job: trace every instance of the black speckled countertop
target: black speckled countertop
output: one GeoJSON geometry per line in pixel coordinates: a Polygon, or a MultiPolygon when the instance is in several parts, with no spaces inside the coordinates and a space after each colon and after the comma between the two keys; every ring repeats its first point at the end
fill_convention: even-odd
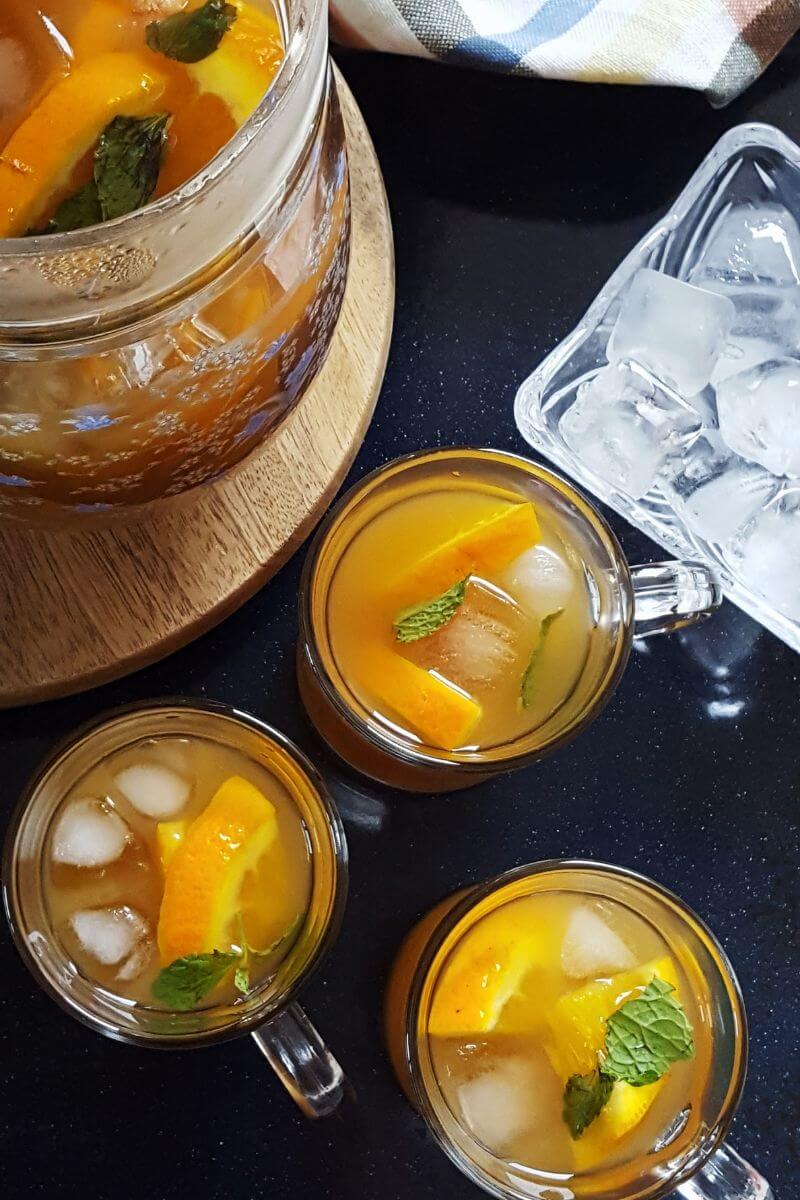
{"type": "MultiPolygon", "coordinates": [[[[112,1043],[74,1023],[40,992],[0,928],[0,1194],[4,1199],[225,1200],[468,1200],[479,1195],[445,1159],[397,1090],[383,1051],[380,1023],[382,988],[393,952],[414,919],[446,892],[514,865],[548,856],[591,856],[633,867],[669,885],[706,918],[729,952],[746,993],[752,1036],[750,1076],[731,1140],[771,1179],[780,1200],[800,1195],[800,906],[799,657],[728,604],[710,623],[637,651],[613,703],[577,742],[543,764],[446,799],[394,795],[348,775],[327,756],[300,709],[294,682],[295,604],[302,552],[240,612],[192,646],[145,672],[81,697],[0,715],[3,810],[7,813],[43,751],[82,720],[122,701],[174,693],[217,698],[250,710],[285,730],[324,768],[345,818],[352,857],[351,897],[340,940],[305,993],[305,1004],[345,1066],[358,1094],[341,1115],[314,1126],[300,1116],[247,1039],[197,1052],[159,1054],[112,1043]]],[[[745,120],[766,120],[800,139],[800,41],[796,41],[746,96],[717,113],[699,96],[665,90],[604,88],[493,77],[409,60],[342,56],[339,61],[367,117],[385,173],[397,241],[397,326],[383,395],[350,480],[399,454],[425,446],[476,443],[523,451],[511,415],[518,382],[571,327],[614,266],[668,204],[724,128],[745,120]]],[[[612,514],[611,521],[631,560],[663,557],[653,545],[612,514]]]]}

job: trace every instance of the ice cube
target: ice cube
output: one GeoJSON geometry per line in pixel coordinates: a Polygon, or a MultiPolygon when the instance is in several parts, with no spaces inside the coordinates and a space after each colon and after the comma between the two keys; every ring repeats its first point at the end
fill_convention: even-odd
{"type": "Polygon", "coordinates": [[[710,543],[726,544],[775,494],[779,485],[774,476],[760,467],[746,462],[730,451],[716,430],[708,430],[687,449],[677,472],[665,485],[665,490],[691,530],[710,543]]]}
{"type": "MultiPolygon", "coordinates": [[[[782,352],[774,340],[733,332],[725,351],[718,360],[713,372],[711,382],[714,388],[730,376],[744,372],[759,364],[775,358],[776,354],[782,352]]],[[[800,340],[796,344],[800,349],[800,340]]]]}
{"type": "Polygon", "coordinates": [[[793,507],[786,504],[771,507],[760,513],[744,532],[735,550],[734,557],[737,561],[737,572],[746,583],[772,603],[785,616],[800,620],[800,500],[795,496],[793,507]]]}
{"type": "Polygon", "coordinates": [[[728,446],[743,457],[757,463],[776,474],[800,477],[800,361],[779,357],[723,381],[718,388],[717,402],[720,431],[728,446]]]}
{"type": "Polygon", "coordinates": [[[107,802],[98,799],[86,798],[71,802],[58,821],[53,836],[53,857],[56,862],[83,868],[98,868],[115,861],[121,856],[132,836],[126,824],[107,802]]]}
{"type": "Polygon", "coordinates": [[[500,589],[485,581],[472,578],[468,584],[464,601],[451,620],[434,634],[403,646],[403,653],[424,669],[435,671],[450,682],[470,693],[492,686],[510,673],[521,677],[530,654],[531,642],[530,622],[520,607],[500,589]]]}
{"type": "Polygon", "coordinates": [[[579,979],[613,974],[632,968],[635,964],[633,953],[614,929],[592,908],[582,906],[573,911],[568,923],[561,950],[561,967],[570,978],[579,979]]]}
{"type": "Polygon", "coordinates": [[[800,231],[792,215],[781,206],[769,204],[754,208],[750,205],[741,204],[730,207],[717,221],[700,253],[699,261],[690,274],[692,282],[704,287],[707,282],[731,284],[764,283],[775,285],[800,284],[800,231]]]}
{"type": "Polygon", "coordinates": [[[541,544],[532,547],[513,560],[498,579],[498,584],[527,611],[538,618],[566,606],[576,586],[575,575],[565,559],[548,546],[541,544]]]}
{"type": "Polygon", "coordinates": [[[107,966],[123,963],[118,977],[128,979],[136,977],[129,973],[131,966],[144,965],[142,948],[150,945],[150,932],[148,923],[139,913],[127,906],[113,908],[76,911],[70,918],[70,924],[80,944],[96,961],[107,966]]]}
{"type": "Polygon", "coordinates": [[[131,805],[140,813],[155,820],[169,820],[177,817],[187,803],[191,790],[191,784],[186,778],[161,763],[149,761],[143,761],[125,768],[115,776],[115,784],[131,805]]]}
{"type": "Polygon", "coordinates": [[[548,1096],[553,1089],[546,1068],[534,1061],[520,1058],[501,1059],[488,1070],[462,1085],[458,1090],[458,1102],[464,1122],[476,1138],[491,1152],[499,1154],[517,1138],[537,1123],[537,1112],[548,1099],[554,1100],[554,1111],[560,1112],[560,1098],[557,1093],[552,1097],[548,1096]]]}
{"type": "Polygon", "coordinates": [[[698,414],[672,392],[660,388],[625,364],[616,364],[605,368],[579,387],[576,399],[561,417],[559,430],[567,444],[595,474],[630,497],[637,500],[649,490],[667,460],[701,426],[698,414]]]}
{"type": "Polygon", "coordinates": [[[713,369],[725,346],[735,313],[733,303],[726,297],[700,289],[649,268],[641,268],[635,275],[626,294],[608,345],[608,361],[632,360],[645,366],[658,380],[674,388],[686,398],[698,393],[709,383],[713,369]]]}

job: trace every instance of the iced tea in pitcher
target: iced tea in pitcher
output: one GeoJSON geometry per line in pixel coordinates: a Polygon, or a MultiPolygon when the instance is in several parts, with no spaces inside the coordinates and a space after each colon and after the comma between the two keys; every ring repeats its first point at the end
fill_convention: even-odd
{"type": "Polygon", "coordinates": [[[270,0],[60,0],[7,0],[0,13],[0,268],[5,302],[0,301],[0,511],[33,519],[53,513],[110,511],[177,493],[219,475],[244,457],[290,408],[321,366],[341,304],[347,260],[349,221],[346,158],[335,92],[327,79],[323,13],[305,14],[305,0],[273,6],[270,0]],[[278,111],[261,105],[275,88],[278,111]]]}

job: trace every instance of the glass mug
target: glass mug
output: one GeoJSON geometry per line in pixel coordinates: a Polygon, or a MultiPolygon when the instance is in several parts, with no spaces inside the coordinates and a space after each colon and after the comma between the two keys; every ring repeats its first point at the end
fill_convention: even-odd
{"type": "Polygon", "coordinates": [[[609,525],[575,487],[555,473],[518,455],[494,450],[465,448],[424,451],[392,461],[355,485],[334,508],[320,528],[306,560],[301,583],[297,667],[300,692],[308,714],[324,739],[345,761],[363,773],[392,786],[419,791],[446,791],[464,787],[536,761],[573,739],[599,713],[615,691],[629,656],[633,639],[677,629],[705,617],[722,602],[720,585],[709,567],[698,563],[673,561],[630,567],[609,525]],[[586,658],[570,695],[542,723],[522,735],[482,749],[442,750],[407,737],[399,727],[380,720],[354,689],[337,659],[329,618],[329,596],[337,570],[352,541],[376,517],[400,501],[436,489],[469,487],[471,474],[477,487],[515,493],[546,512],[564,542],[579,558],[588,593],[591,627],[586,658]]]}
{"type": "Polygon", "coordinates": [[[747,1067],[747,1022],[741,991],[725,952],[701,920],[678,898],[658,884],[625,869],[595,862],[553,860],[520,867],[444,899],[413,928],[397,954],[388,985],[385,1010],[387,1045],[399,1083],[449,1158],[474,1184],[501,1200],[584,1200],[659,1200],[673,1192],[686,1200],[773,1200],[770,1185],[724,1141],[742,1092],[747,1067]],[[701,1036],[707,1047],[702,1059],[702,1087],[691,1092],[691,1099],[648,1152],[627,1161],[578,1174],[538,1171],[513,1159],[496,1156],[469,1131],[447,1099],[435,1067],[428,1030],[436,986],[446,960],[476,923],[512,899],[555,894],[576,897],[576,904],[591,896],[623,905],[650,925],[696,987],[702,1030],[694,1026],[699,1058],[701,1036]]]}
{"type": "Polygon", "coordinates": [[[121,1041],[150,1048],[194,1048],[249,1033],[299,1107],[311,1118],[332,1113],[344,1096],[346,1081],[342,1070],[295,999],[336,936],[345,904],[348,871],[346,841],[339,814],[318,773],[304,755],[282,734],[248,714],[221,704],[177,700],[127,706],[88,724],[55,750],[26,788],[13,815],[6,838],[3,865],[3,898],[13,937],[23,960],[46,992],[71,1015],[95,1031],[121,1041]],[[297,808],[311,855],[311,897],[298,937],[274,973],[235,1004],[219,1004],[187,1012],[166,1011],[124,998],[84,977],[53,932],[43,885],[45,844],[50,821],[60,801],[88,770],[108,755],[144,738],[167,736],[202,738],[239,751],[269,771],[284,787],[297,808]]]}
{"type": "Polygon", "coordinates": [[[327,44],[328,14],[326,0],[279,0],[276,6],[287,50],[269,92],[233,138],[195,178],[143,209],[93,228],[46,236],[0,239],[0,517],[52,525],[103,514],[103,520],[162,497],[176,496],[233,468],[282,421],[317,374],[329,347],[343,299],[350,244],[349,182],[344,131],[327,44]]]}

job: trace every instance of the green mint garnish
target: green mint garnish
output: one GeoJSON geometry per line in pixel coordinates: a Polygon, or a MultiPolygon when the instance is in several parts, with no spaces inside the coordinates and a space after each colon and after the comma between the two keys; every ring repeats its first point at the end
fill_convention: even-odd
{"type": "Polygon", "coordinates": [[[95,152],[94,176],[103,220],[110,220],[136,210],[147,204],[156,188],[160,169],[169,114],[162,113],[142,118],[120,116],[111,121],[102,134],[95,152]]]}
{"type": "Polygon", "coordinates": [[[568,1079],[564,1091],[563,1118],[573,1138],[577,1140],[600,1113],[609,1099],[614,1083],[620,1081],[637,1087],[655,1083],[665,1075],[672,1063],[692,1058],[695,1052],[692,1029],[682,1005],[671,995],[675,987],[655,976],[639,995],[627,1001],[607,1019],[605,1048],[594,1071],[584,1075],[576,1074],[568,1079]]]}
{"type": "Polygon", "coordinates": [[[146,29],[146,43],[151,50],[183,63],[195,63],[207,57],[217,49],[223,37],[239,15],[235,6],[222,0],[207,0],[200,8],[187,12],[181,12],[149,24],[146,29]]]}
{"type": "Polygon", "coordinates": [[[638,1087],[654,1083],[666,1073],[672,1063],[691,1058],[694,1054],[693,1032],[682,1005],[670,994],[675,990],[671,985],[655,977],[639,996],[627,1002],[606,1021],[606,1053],[602,1070],[612,1078],[638,1087]]]}
{"type": "Polygon", "coordinates": [[[591,1072],[583,1075],[577,1074],[571,1076],[566,1085],[563,1100],[563,1119],[568,1126],[573,1140],[579,1139],[585,1130],[596,1118],[608,1102],[613,1085],[612,1079],[597,1068],[591,1072]]]}
{"type": "Polygon", "coordinates": [[[240,955],[236,952],[224,953],[216,950],[211,953],[183,956],[160,971],[152,987],[152,993],[155,998],[176,1011],[187,1011],[193,1008],[222,981],[233,965],[239,961],[240,955]]]}
{"type": "Polygon", "coordinates": [[[403,609],[393,621],[396,640],[402,643],[409,643],[429,636],[448,623],[453,617],[464,600],[468,581],[468,576],[435,598],[403,609]]]}
{"type": "Polygon", "coordinates": [[[250,966],[252,960],[266,959],[277,951],[284,942],[294,937],[304,918],[305,913],[299,913],[284,933],[269,946],[259,951],[249,946],[245,937],[240,914],[236,914],[241,949],[224,952],[217,950],[210,953],[190,955],[177,959],[160,971],[151,988],[154,997],[175,1011],[187,1011],[192,1009],[222,981],[235,966],[234,987],[245,996],[251,991],[250,966]]]}
{"type": "Polygon", "coordinates": [[[536,641],[521,681],[520,700],[522,708],[528,708],[533,702],[536,686],[536,670],[548,632],[553,623],[564,612],[563,608],[559,608],[543,617],[541,621],[536,641]]]}
{"type": "Polygon", "coordinates": [[[44,229],[32,232],[51,233],[61,233],[92,226],[101,223],[103,219],[97,187],[93,178],[61,203],[44,229]]]}

